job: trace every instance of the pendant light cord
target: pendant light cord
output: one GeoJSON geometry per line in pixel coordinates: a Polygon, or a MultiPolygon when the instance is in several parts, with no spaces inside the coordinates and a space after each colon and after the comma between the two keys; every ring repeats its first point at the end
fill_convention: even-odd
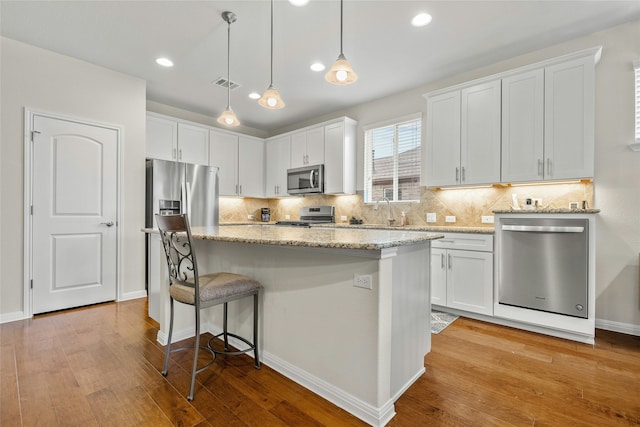
{"type": "Polygon", "coordinates": [[[270,85],[273,86],[273,37],[274,39],[273,32],[273,25],[274,5],[274,0],[271,0],[271,51],[270,74],[270,85]]]}
{"type": "Polygon", "coordinates": [[[227,66],[228,72],[228,78],[227,82],[228,88],[228,103],[227,108],[230,108],[230,88],[231,84],[230,77],[230,29],[231,23],[229,19],[228,24],[228,59],[227,63],[228,67],[227,66]]]}
{"type": "Polygon", "coordinates": [[[341,0],[340,5],[341,9],[340,14],[340,54],[343,55],[343,0],[341,0]]]}

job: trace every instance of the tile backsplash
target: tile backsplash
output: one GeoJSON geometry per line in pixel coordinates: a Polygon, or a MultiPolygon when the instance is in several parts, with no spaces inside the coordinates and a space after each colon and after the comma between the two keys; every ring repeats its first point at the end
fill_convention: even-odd
{"type": "MultiPolygon", "coordinates": [[[[508,209],[512,206],[512,195],[517,195],[519,205],[523,207],[525,198],[541,199],[541,208],[569,208],[569,203],[586,201],[589,207],[594,207],[593,183],[565,183],[561,184],[530,185],[499,187],[435,190],[421,187],[421,201],[409,203],[401,202],[390,203],[391,215],[399,224],[401,212],[405,212],[409,225],[426,225],[426,213],[436,213],[436,222],[429,225],[482,226],[493,226],[481,222],[482,216],[491,216],[493,210],[508,209]],[[456,216],[456,223],[445,223],[445,216],[456,216]]],[[[365,224],[386,224],[388,206],[386,202],[374,203],[364,204],[362,192],[355,195],[336,196],[328,195],[317,195],[276,199],[232,198],[224,197],[220,198],[220,223],[251,221],[247,218],[252,215],[258,223],[261,217],[261,208],[266,207],[271,208],[271,221],[285,220],[285,216],[289,215],[291,220],[299,220],[299,208],[303,206],[324,205],[332,205],[336,207],[336,222],[342,222],[341,217],[362,219],[365,224]]]]}

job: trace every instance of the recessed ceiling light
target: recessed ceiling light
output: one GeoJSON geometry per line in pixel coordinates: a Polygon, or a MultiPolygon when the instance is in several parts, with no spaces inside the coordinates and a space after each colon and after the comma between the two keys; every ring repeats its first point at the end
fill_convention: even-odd
{"type": "Polygon", "coordinates": [[[261,96],[260,94],[256,92],[253,92],[248,95],[250,99],[258,100],[261,96]]]}
{"type": "Polygon", "coordinates": [[[295,6],[303,6],[307,4],[309,0],[289,0],[290,3],[295,6]]]}
{"type": "Polygon", "coordinates": [[[325,68],[326,68],[324,64],[317,62],[315,63],[313,63],[310,67],[311,70],[314,71],[319,72],[325,70],[325,68]]]}
{"type": "Polygon", "coordinates": [[[428,25],[432,20],[432,16],[427,13],[422,13],[415,15],[411,22],[413,26],[418,27],[420,27],[428,25]]]}
{"type": "Polygon", "coordinates": [[[172,61],[170,59],[163,57],[161,57],[156,59],[156,63],[164,67],[171,67],[174,65],[172,61]]]}

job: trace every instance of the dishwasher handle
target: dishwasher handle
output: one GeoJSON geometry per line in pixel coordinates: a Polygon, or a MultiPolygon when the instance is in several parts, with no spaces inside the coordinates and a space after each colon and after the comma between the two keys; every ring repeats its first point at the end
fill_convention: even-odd
{"type": "Polygon", "coordinates": [[[502,225],[502,231],[529,232],[540,232],[563,233],[580,233],[584,232],[584,227],[576,226],[540,226],[518,225],[502,225]]]}

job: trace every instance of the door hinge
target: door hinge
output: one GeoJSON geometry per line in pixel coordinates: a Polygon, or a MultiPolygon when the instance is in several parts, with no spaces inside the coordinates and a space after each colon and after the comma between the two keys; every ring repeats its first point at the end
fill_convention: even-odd
{"type": "Polygon", "coordinates": [[[33,143],[34,139],[34,134],[40,134],[41,132],[36,130],[32,130],[31,133],[31,140],[33,143]]]}

